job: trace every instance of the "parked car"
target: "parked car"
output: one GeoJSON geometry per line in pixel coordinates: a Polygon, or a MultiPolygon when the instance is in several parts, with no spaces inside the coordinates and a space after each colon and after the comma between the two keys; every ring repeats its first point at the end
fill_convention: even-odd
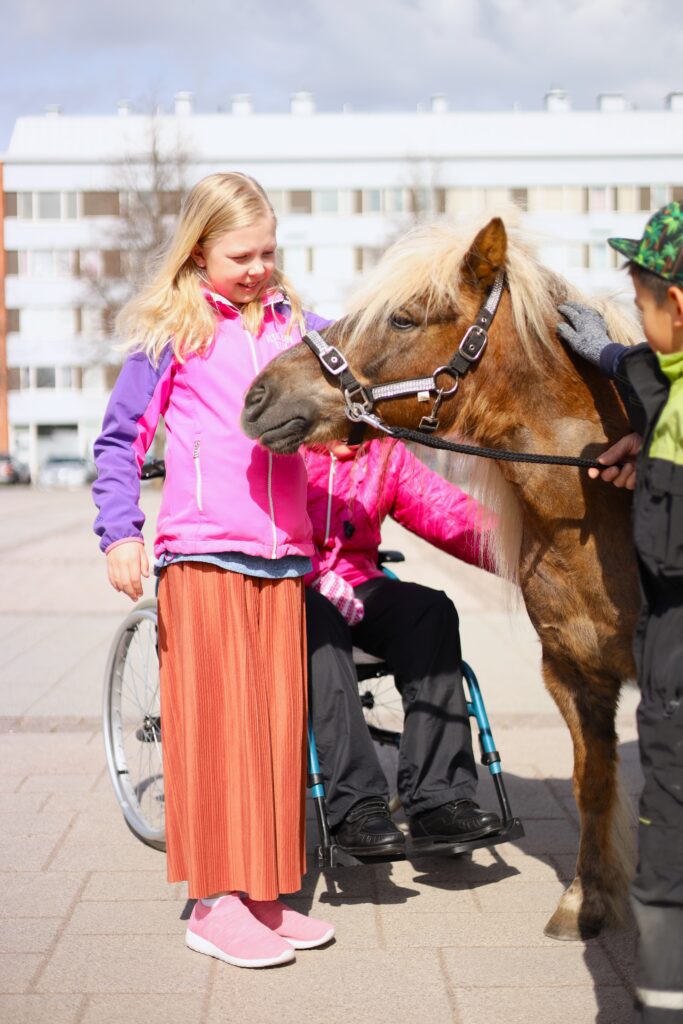
{"type": "Polygon", "coordinates": [[[30,484],[31,480],[30,470],[28,466],[9,454],[5,453],[0,453],[0,485],[13,484],[30,484]]]}
{"type": "Polygon", "coordinates": [[[38,481],[39,486],[47,488],[76,488],[92,482],[97,476],[94,464],[86,458],[70,455],[56,455],[48,457],[39,470],[38,481]]]}

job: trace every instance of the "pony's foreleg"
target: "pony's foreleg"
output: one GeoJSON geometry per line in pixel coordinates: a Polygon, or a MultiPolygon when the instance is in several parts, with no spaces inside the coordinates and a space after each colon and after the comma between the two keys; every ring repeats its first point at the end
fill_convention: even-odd
{"type": "Polygon", "coordinates": [[[570,729],[574,748],[573,786],[581,823],[579,849],[575,879],[563,895],[557,908],[545,928],[546,935],[559,939],[576,940],[594,937],[605,924],[620,920],[625,909],[628,884],[632,868],[627,816],[618,788],[615,718],[619,689],[619,682],[606,676],[588,678],[565,660],[544,653],[543,664],[544,680],[570,729]]]}

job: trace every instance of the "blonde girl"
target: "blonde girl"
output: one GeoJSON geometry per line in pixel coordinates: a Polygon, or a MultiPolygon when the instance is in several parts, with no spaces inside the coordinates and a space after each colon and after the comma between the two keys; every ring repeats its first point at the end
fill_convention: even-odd
{"type": "Polygon", "coordinates": [[[142,533],[144,518],[139,506],[139,473],[161,415],[167,433],[166,476],[154,545],[155,570],[159,575],[159,649],[169,882],[187,880],[189,896],[197,900],[185,935],[188,947],[239,966],[261,968],[293,960],[295,949],[322,945],[334,935],[331,925],[302,916],[279,901],[279,894],[298,891],[305,868],[304,820],[306,689],[302,575],[310,568],[311,528],[306,512],[306,472],[300,456],[275,456],[246,438],[238,427],[243,396],[252,379],[273,356],[300,340],[301,330],[324,323],[306,312],[276,266],[276,219],[263,188],[244,174],[224,173],[203,178],[187,197],[172,241],[148,284],[121,313],[118,324],[131,349],[111,396],[95,451],[99,477],[92,491],[99,511],[95,524],[112,586],[136,601],[142,594],[141,578],[150,574],[142,533]]]}

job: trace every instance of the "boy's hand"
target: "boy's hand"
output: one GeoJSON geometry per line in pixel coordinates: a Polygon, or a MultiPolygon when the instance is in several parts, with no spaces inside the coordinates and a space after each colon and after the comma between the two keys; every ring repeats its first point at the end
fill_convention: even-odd
{"type": "Polygon", "coordinates": [[[642,437],[636,433],[631,433],[623,437],[598,457],[598,461],[608,467],[603,470],[589,469],[587,474],[593,479],[600,477],[603,481],[612,483],[618,487],[634,490],[636,481],[636,469],[635,462],[642,446],[642,437]]]}
{"type": "Polygon", "coordinates": [[[612,342],[607,332],[605,322],[598,312],[587,306],[574,302],[568,302],[559,306],[558,310],[565,318],[566,322],[559,323],[556,328],[558,336],[577,354],[595,365],[600,365],[600,358],[603,348],[612,342]]]}
{"type": "Polygon", "coordinates": [[[144,545],[138,542],[132,541],[117,545],[106,554],[108,578],[115,590],[124,592],[131,600],[135,601],[142,596],[143,592],[141,580],[141,576],[149,578],[149,565],[144,545]]]}

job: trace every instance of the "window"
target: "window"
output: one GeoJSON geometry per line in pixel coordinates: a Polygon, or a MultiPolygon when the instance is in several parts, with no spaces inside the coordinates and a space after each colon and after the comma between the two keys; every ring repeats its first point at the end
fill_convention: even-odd
{"type": "Polygon", "coordinates": [[[36,387],[54,389],[56,381],[56,372],[54,367],[36,367],[36,387]]]}
{"type": "Polygon", "coordinates": [[[590,268],[596,270],[606,269],[608,265],[608,246],[604,243],[590,244],[589,259],[590,268]]]}
{"type": "Polygon", "coordinates": [[[33,219],[33,195],[29,192],[22,192],[17,194],[18,212],[18,217],[24,219],[33,219]]]}
{"type": "Polygon", "coordinates": [[[607,188],[603,187],[592,187],[588,189],[588,212],[603,212],[609,209],[607,188]]]}
{"type": "Polygon", "coordinates": [[[6,192],[4,195],[4,216],[8,218],[17,216],[17,192],[6,192]]]}
{"type": "Polygon", "coordinates": [[[34,250],[29,253],[29,264],[32,276],[41,277],[48,277],[53,276],[54,270],[54,252],[51,250],[44,251],[34,250]]]}
{"type": "Polygon", "coordinates": [[[512,188],[510,191],[510,198],[512,203],[523,211],[528,211],[528,192],[527,188],[512,188]]]}
{"type": "Polygon", "coordinates": [[[80,390],[82,381],[82,373],[80,367],[62,366],[57,368],[56,375],[56,387],[71,390],[80,390]]]}
{"type": "Polygon", "coordinates": [[[42,220],[53,219],[61,219],[61,194],[58,192],[41,192],[37,194],[37,217],[42,220]]]}
{"type": "Polygon", "coordinates": [[[267,195],[276,217],[282,216],[285,212],[285,194],[283,190],[277,189],[268,190],[267,195]]]}
{"type": "MultiPolygon", "coordinates": [[[[669,186],[663,185],[659,185],[651,187],[651,201],[654,209],[657,209],[665,205],[669,202],[669,198],[672,191],[669,186]]],[[[679,189],[679,203],[683,197],[683,189],[679,189]]]]}
{"type": "Polygon", "coordinates": [[[21,368],[15,367],[8,367],[7,374],[7,383],[9,391],[17,391],[21,390],[21,368]]]}
{"type": "Polygon", "coordinates": [[[110,278],[115,277],[117,278],[122,276],[122,270],[121,251],[104,251],[102,255],[103,273],[105,277],[110,278]]]}
{"type": "Polygon", "coordinates": [[[313,250],[309,247],[287,247],[284,251],[284,267],[285,271],[288,275],[296,280],[299,275],[311,273],[313,268],[313,250]]]}
{"type": "Polygon", "coordinates": [[[180,211],[182,196],[179,191],[167,191],[159,193],[159,205],[161,215],[171,215],[176,216],[180,211]]]}
{"type": "Polygon", "coordinates": [[[438,187],[434,189],[434,212],[437,214],[445,214],[446,210],[446,189],[438,187]]]}
{"type": "Polygon", "coordinates": [[[97,279],[101,277],[103,273],[103,253],[98,250],[86,250],[80,252],[78,265],[80,276],[91,279],[97,279]]]}
{"type": "MultiPolygon", "coordinates": [[[[683,204],[683,186],[673,186],[671,190],[672,198],[673,200],[683,204]]],[[[664,205],[663,203],[659,205],[664,205]]]]}
{"type": "Polygon", "coordinates": [[[339,209],[339,196],[337,190],[328,189],[313,192],[313,204],[314,212],[319,213],[338,213],[339,209]]]}
{"type": "Polygon", "coordinates": [[[78,217],[78,193],[74,192],[67,192],[64,196],[64,214],[67,219],[74,219],[78,217]]]}
{"type": "Polygon", "coordinates": [[[120,208],[118,192],[103,192],[89,192],[83,193],[83,216],[118,216],[120,208]]]}
{"type": "Polygon", "coordinates": [[[19,255],[17,251],[5,251],[5,270],[7,275],[17,275],[19,271],[19,261],[18,257],[19,255]]]}
{"type": "Polygon", "coordinates": [[[289,206],[291,214],[310,214],[312,211],[312,194],[310,190],[306,191],[300,190],[289,192],[289,206]]]}
{"type": "Polygon", "coordinates": [[[363,194],[361,190],[353,190],[352,197],[351,212],[354,214],[361,214],[363,209],[363,194]]]}
{"type": "Polygon", "coordinates": [[[641,211],[649,211],[651,208],[651,191],[650,187],[638,187],[638,209],[641,211]]]}
{"type": "Polygon", "coordinates": [[[403,189],[399,188],[389,188],[384,190],[384,207],[385,213],[389,214],[402,213],[404,210],[404,196],[403,189]]]}
{"type": "Polygon", "coordinates": [[[616,194],[614,202],[614,209],[619,212],[626,212],[630,213],[637,212],[637,191],[635,187],[631,186],[619,186],[614,190],[616,194]]]}
{"type": "Polygon", "coordinates": [[[541,211],[552,211],[561,212],[564,208],[564,191],[562,186],[546,186],[527,189],[527,209],[532,212],[541,211]]]}
{"type": "Polygon", "coordinates": [[[374,267],[377,263],[381,255],[381,249],[373,247],[356,247],[354,251],[354,269],[359,273],[367,271],[374,267]]]}
{"type": "Polygon", "coordinates": [[[363,190],[362,207],[363,213],[377,213],[381,212],[381,193],[379,189],[363,190]]]}
{"type": "Polygon", "coordinates": [[[20,325],[20,310],[16,309],[10,309],[8,308],[6,312],[7,332],[19,332],[21,328],[20,325]]]}

